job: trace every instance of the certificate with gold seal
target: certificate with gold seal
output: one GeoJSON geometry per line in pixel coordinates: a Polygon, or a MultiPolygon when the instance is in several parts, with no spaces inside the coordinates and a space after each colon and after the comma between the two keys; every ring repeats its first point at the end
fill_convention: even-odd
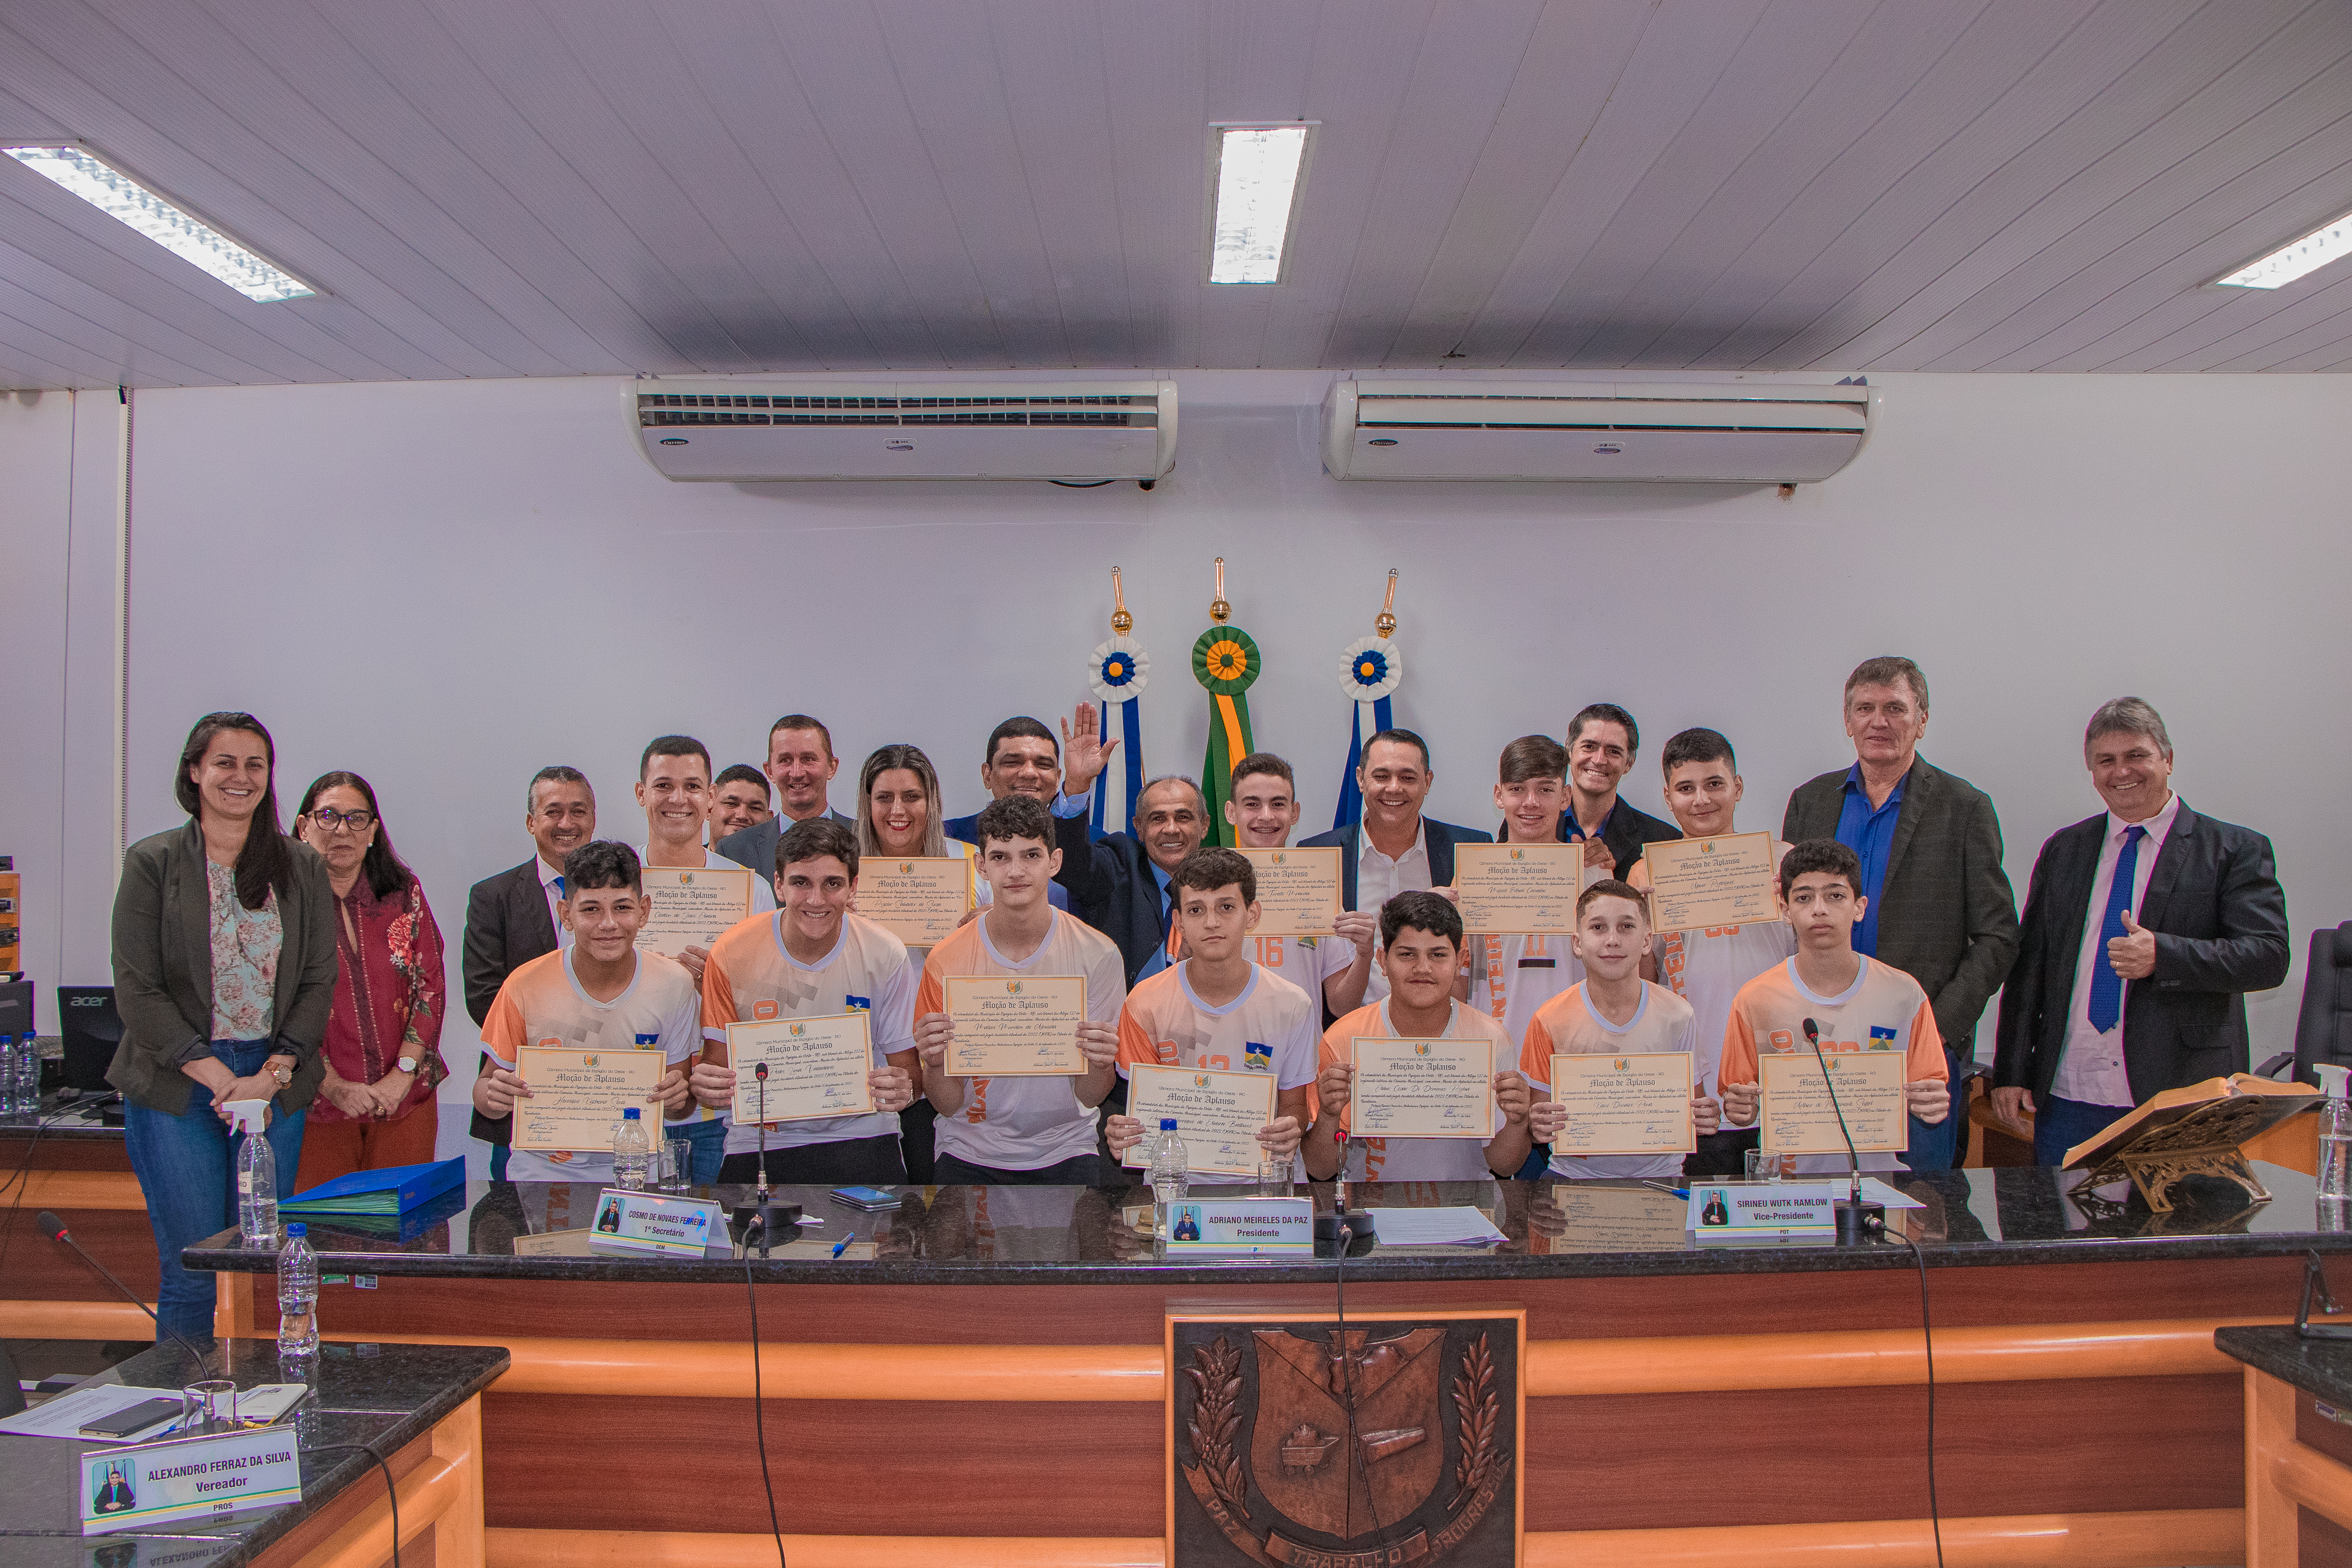
{"type": "Polygon", "coordinates": [[[1175,1118],[1191,1171],[1255,1177],[1262,1152],[1255,1136],[1276,1115],[1277,1085],[1271,1072],[1212,1070],[1137,1065],[1129,1067],[1129,1113],[1143,1123],[1148,1135],[1122,1155],[1123,1165],[1139,1169],[1148,1166],[1150,1148],[1162,1118],[1175,1118]]]}
{"type": "Polygon", "coordinates": [[[1341,910],[1341,849],[1335,847],[1242,849],[1238,851],[1253,863],[1261,917],[1254,934],[1265,937],[1297,936],[1318,937],[1332,935],[1334,919],[1341,910]]]}
{"type": "Polygon", "coordinates": [[[1749,833],[1713,838],[1687,838],[1649,843],[1643,853],[1652,886],[1650,899],[1654,931],[1678,931],[1780,921],[1777,891],[1778,869],[1772,856],[1772,838],[1769,833],[1749,833]]]}
{"type": "Polygon", "coordinates": [[[1691,1112],[1692,1056],[1687,1051],[1622,1055],[1587,1053],[1554,1055],[1550,1059],[1552,1099],[1568,1109],[1567,1122],[1553,1142],[1555,1152],[1570,1155],[1635,1155],[1696,1152],[1696,1132],[1691,1112]]]}
{"type": "Polygon", "coordinates": [[[1352,1039],[1349,1135],[1354,1138],[1427,1137],[1490,1139],[1494,1132],[1494,1042],[1485,1038],[1410,1039],[1360,1036],[1352,1039]]]}
{"type": "Polygon", "coordinates": [[[515,1100],[512,1129],[513,1148],[539,1152],[609,1152],[625,1108],[638,1106],[650,1148],[660,1145],[664,1112],[653,1095],[668,1065],[664,1051],[629,1047],[590,1050],[524,1046],[518,1049],[518,1073],[531,1093],[515,1100]]]}
{"type": "Polygon", "coordinates": [[[971,863],[959,858],[893,858],[872,855],[861,858],[856,895],[856,912],[890,931],[909,947],[929,948],[952,933],[973,905],[971,863]]]}
{"type": "Polygon", "coordinates": [[[730,1024],[726,1028],[729,1062],[737,1075],[730,1116],[737,1126],[865,1114],[875,1109],[868,1074],[872,1066],[868,1014],[854,1011],[839,1015],[730,1024]],[[763,1064],[770,1070],[763,1085],[756,1070],[763,1064]]]}
{"type": "Polygon", "coordinates": [[[1520,845],[1463,843],[1454,846],[1454,889],[1465,931],[1500,934],[1566,934],[1575,929],[1577,899],[1584,887],[1608,874],[1605,867],[1586,868],[1582,844],[1520,845]]]}
{"type": "Polygon", "coordinates": [[[1896,1051],[1832,1051],[1819,1058],[1809,1049],[1796,1053],[1769,1053],[1759,1057],[1761,1142],[1767,1152],[1791,1153],[1845,1153],[1847,1146],[1837,1118],[1841,1109],[1856,1152],[1902,1152],[1907,1145],[1909,1129],[1906,1089],[1906,1053],[1896,1051]],[[1836,1098],[1833,1105],[1829,1086],[1833,1079],[1836,1098]]]}
{"type": "Polygon", "coordinates": [[[749,868],[644,867],[641,873],[644,890],[648,897],[647,916],[635,942],[638,948],[676,959],[688,946],[709,947],[721,933],[751,916],[752,900],[751,872],[749,868]]]}
{"type": "Polygon", "coordinates": [[[945,1059],[945,1072],[952,1077],[1074,1076],[1085,1074],[1088,1067],[1075,1037],[1077,1026],[1087,1019],[1084,977],[947,977],[943,985],[945,1007],[954,1029],[945,1059]]]}

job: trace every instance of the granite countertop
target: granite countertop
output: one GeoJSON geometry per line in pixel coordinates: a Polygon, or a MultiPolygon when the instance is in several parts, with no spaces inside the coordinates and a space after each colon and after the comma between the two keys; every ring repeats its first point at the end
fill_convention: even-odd
{"type": "Polygon", "coordinates": [[[0,1491],[0,1568],[234,1568],[253,1559],[349,1487],[383,1487],[383,1471],[362,1453],[331,1451],[337,1445],[365,1444],[388,1458],[499,1375],[509,1363],[507,1351],[496,1347],[326,1344],[307,1380],[282,1373],[274,1341],[197,1342],[207,1352],[205,1373],[195,1372],[189,1352],[175,1343],[162,1344],[87,1381],[175,1389],[204,1376],[232,1378],[241,1386],[310,1380],[315,1392],[293,1415],[304,1482],[301,1502],[215,1519],[194,1519],[104,1535],[82,1536],[76,1494],[79,1457],[110,1445],[0,1434],[0,1471],[9,1481],[0,1491]]]}
{"type": "MultiPolygon", "coordinates": [[[[1148,1187],[904,1187],[901,1209],[868,1215],[829,1201],[826,1188],[778,1188],[814,1220],[800,1235],[826,1244],[812,1257],[751,1256],[752,1277],[772,1282],[861,1284],[1286,1283],[1328,1268],[1328,1258],[1170,1259],[1123,1221],[1122,1210],[1150,1202],[1148,1187]],[[873,1258],[826,1256],[841,1239],[874,1246],[873,1258]]],[[[1359,1244],[1349,1277],[1371,1280],[1437,1280],[1819,1271],[1912,1268],[1912,1252],[1898,1241],[1843,1248],[1825,1239],[1698,1244],[1685,1228],[1685,1200],[1641,1184],[1546,1181],[1356,1185],[1358,1206],[1471,1205],[1486,1210],[1507,1238],[1495,1247],[1409,1249],[1359,1244]]],[[[2077,1173],[2031,1168],[1974,1169],[1906,1179],[1901,1188],[1926,1206],[1905,1212],[1931,1268],[2352,1251],[2352,1234],[2325,1230],[2309,1176],[2265,1163],[2256,1169],[2273,1197],[2267,1203],[2222,1202],[2157,1215],[2127,1187],[2076,1194],[2077,1173]]],[[[311,1220],[310,1237],[329,1272],[368,1275],[740,1282],[746,1263],[733,1248],[713,1247],[702,1258],[588,1255],[583,1245],[598,1187],[562,1184],[475,1183],[400,1224],[311,1220]],[[517,1240],[561,1234],[572,1251],[517,1256],[517,1240]]],[[[275,1254],[244,1249],[234,1233],[223,1233],[183,1255],[192,1269],[272,1272],[275,1254]]],[[[698,1189],[728,1205],[747,1196],[746,1188],[698,1189]]],[[[1301,1187],[1328,1209],[1330,1187],[1301,1187]]]]}
{"type": "Polygon", "coordinates": [[[2227,1327],[2216,1331],[2216,1346],[2227,1354],[2260,1371],[2338,1406],[2352,1407],[2352,1340],[2304,1339],[2292,1325],[2227,1327]]]}
{"type": "Polygon", "coordinates": [[[101,1093],[86,1093],[67,1100],[53,1092],[43,1097],[41,1112],[37,1119],[27,1115],[0,1116],[0,1141],[30,1141],[37,1125],[39,1141],[102,1141],[121,1143],[126,1136],[121,1124],[106,1125],[100,1120],[102,1101],[104,1110],[121,1115],[121,1096],[109,1091],[101,1093]]]}

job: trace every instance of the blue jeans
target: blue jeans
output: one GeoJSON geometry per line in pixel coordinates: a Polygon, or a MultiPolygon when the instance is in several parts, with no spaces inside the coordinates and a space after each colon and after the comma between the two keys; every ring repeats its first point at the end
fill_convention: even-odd
{"type": "Polygon", "coordinates": [[[2037,1166],[2063,1166],[2067,1150],[2092,1138],[2128,1112],[2133,1107],[2096,1105],[2045,1094],[2035,1098],[2034,1156],[2037,1166]]]}
{"type": "MultiPolygon", "coordinates": [[[[1958,1136],[1967,1107],[1955,1094],[1943,1121],[1930,1126],[1915,1117],[1909,1121],[1909,1142],[1901,1160],[1905,1167],[1914,1173],[1937,1172],[1952,1170],[1958,1148],[1958,1136]]],[[[1957,1055],[1948,1047],[1945,1051],[1948,1084],[1958,1085],[1962,1064],[1957,1055]]]]}
{"type": "MultiPolygon", "coordinates": [[[[125,1128],[129,1157],[146,1199],[161,1266],[157,1310],[163,1331],[201,1338],[212,1333],[216,1289],[213,1274],[189,1272],[180,1264],[182,1250],[238,1223],[234,1178],[244,1135],[233,1132],[215,1111],[210,1089],[192,1080],[186,1108],[176,1117],[126,1100],[125,1128]]],[[[290,1197],[296,1178],[306,1112],[280,1115],[274,1111],[266,1135],[275,1160],[278,1199],[290,1197]]],[[[240,1079],[258,1073],[273,1047],[270,1040],[215,1042],[213,1055],[240,1079]]]]}
{"type": "Polygon", "coordinates": [[[688,1179],[695,1185],[706,1186],[717,1184],[725,1156],[724,1143],[728,1124],[721,1120],[667,1124],[663,1134],[668,1140],[685,1139],[693,1145],[692,1165],[688,1179]]]}

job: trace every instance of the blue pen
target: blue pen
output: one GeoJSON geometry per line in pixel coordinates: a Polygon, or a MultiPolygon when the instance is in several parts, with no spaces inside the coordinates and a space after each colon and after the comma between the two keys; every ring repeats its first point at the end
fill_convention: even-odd
{"type": "Polygon", "coordinates": [[[851,1237],[845,1237],[835,1245],[831,1255],[832,1259],[838,1259],[850,1243],[851,1237]]]}

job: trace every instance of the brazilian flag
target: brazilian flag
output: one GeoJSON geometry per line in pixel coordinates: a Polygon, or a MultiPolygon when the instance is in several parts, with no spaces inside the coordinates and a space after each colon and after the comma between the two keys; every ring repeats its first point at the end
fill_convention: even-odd
{"type": "Polygon", "coordinates": [[[1211,722],[1200,784],[1209,819],[1203,843],[1232,847],[1236,843],[1235,827],[1225,820],[1223,807],[1230,796],[1233,766],[1255,749],[1245,693],[1259,677],[1262,657],[1253,638],[1237,627],[1213,625],[1195,643],[1192,652],[1193,674],[1211,697],[1211,722]]]}

